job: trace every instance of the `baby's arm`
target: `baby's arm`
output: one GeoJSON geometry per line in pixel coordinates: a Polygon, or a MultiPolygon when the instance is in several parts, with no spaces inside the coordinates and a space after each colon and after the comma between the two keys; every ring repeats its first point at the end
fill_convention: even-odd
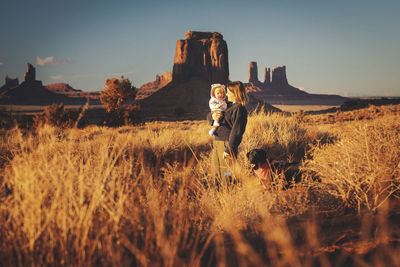
{"type": "Polygon", "coordinates": [[[218,101],[214,100],[216,99],[211,98],[209,102],[209,106],[211,110],[219,109],[219,105],[218,101]]]}
{"type": "Polygon", "coordinates": [[[222,112],[218,111],[212,113],[212,118],[215,120],[213,121],[220,122],[223,117],[223,116],[222,112]]]}

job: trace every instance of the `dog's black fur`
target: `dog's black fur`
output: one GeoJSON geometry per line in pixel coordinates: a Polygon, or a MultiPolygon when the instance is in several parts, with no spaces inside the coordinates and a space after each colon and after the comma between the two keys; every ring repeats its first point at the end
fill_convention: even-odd
{"type": "MultiPolygon", "coordinates": [[[[301,175],[298,169],[299,168],[295,166],[299,164],[298,162],[287,163],[272,161],[271,164],[272,171],[277,172],[283,172],[285,175],[286,180],[289,182],[299,182],[301,179],[301,175]]],[[[266,153],[265,150],[261,149],[253,149],[246,154],[246,155],[250,163],[253,170],[257,170],[259,166],[260,166],[266,162],[268,158],[266,153]]]]}
{"type": "Polygon", "coordinates": [[[261,166],[267,159],[267,155],[265,151],[261,149],[254,149],[250,151],[246,154],[246,155],[253,169],[253,170],[257,170],[260,163],[261,166]]]}

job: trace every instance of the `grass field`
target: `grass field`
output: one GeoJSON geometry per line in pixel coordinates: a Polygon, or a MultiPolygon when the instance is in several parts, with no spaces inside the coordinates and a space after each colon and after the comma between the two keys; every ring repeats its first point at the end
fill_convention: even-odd
{"type": "Polygon", "coordinates": [[[371,112],[367,109],[353,113],[356,119],[350,121],[351,114],[346,114],[346,120],[323,120],[333,114],[309,115],[297,113],[293,115],[254,113],[250,115],[237,162],[230,162],[233,181],[217,181],[210,173],[211,138],[208,134],[209,127],[205,121],[155,122],[142,125],[113,128],[90,126],[83,129],[60,129],[45,125],[31,131],[16,128],[1,131],[0,154],[0,266],[56,265],[89,266],[97,265],[118,266],[399,266],[400,214],[399,195],[400,165],[400,120],[397,112],[371,112]],[[260,181],[250,170],[245,154],[252,148],[265,148],[271,158],[301,163],[302,181],[287,189],[281,176],[276,173],[274,181],[260,181]],[[359,119],[361,112],[369,115],[368,119],[359,119]]]}
{"type": "MultiPolygon", "coordinates": [[[[46,106],[40,105],[37,106],[33,105],[0,105],[0,111],[4,111],[15,115],[34,115],[43,112],[46,106]]],[[[83,106],[81,105],[65,105],[66,110],[67,109],[78,109],[83,106]]],[[[95,108],[104,107],[103,105],[90,105],[89,108],[95,108]]]]}

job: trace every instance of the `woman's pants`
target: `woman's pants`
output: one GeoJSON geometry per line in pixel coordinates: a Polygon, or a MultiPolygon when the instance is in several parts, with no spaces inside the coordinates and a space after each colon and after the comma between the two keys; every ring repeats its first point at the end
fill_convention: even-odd
{"type": "Polygon", "coordinates": [[[222,180],[223,178],[227,176],[231,176],[228,167],[226,160],[223,157],[223,152],[225,152],[226,148],[228,145],[228,141],[221,141],[215,140],[213,141],[212,162],[212,171],[214,175],[218,178],[222,180]]]}

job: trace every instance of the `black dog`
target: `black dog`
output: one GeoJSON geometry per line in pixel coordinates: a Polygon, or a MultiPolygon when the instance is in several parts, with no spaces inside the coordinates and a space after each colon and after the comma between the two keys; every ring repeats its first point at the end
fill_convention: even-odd
{"type": "Polygon", "coordinates": [[[256,170],[263,164],[267,161],[267,155],[265,151],[261,149],[254,149],[250,151],[246,154],[246,155],[248,159],[253,170],[256,170]]]}
{"type": "Polygon", "coordinates": [[[281,161],[271,160],[267,157],[267,153],[262,149],[253,149],[246,154],[247,157],[253,170],[257,170],[263,166],[266,162],[270,163],[266,166],[270,166],[272,172],[277,173],[284,173],[287,182],[291,184],[294,180],[295,184],[301,180],[301,175],[296,165],[300,164],[297,162],[288,163],[281,161]]]}

